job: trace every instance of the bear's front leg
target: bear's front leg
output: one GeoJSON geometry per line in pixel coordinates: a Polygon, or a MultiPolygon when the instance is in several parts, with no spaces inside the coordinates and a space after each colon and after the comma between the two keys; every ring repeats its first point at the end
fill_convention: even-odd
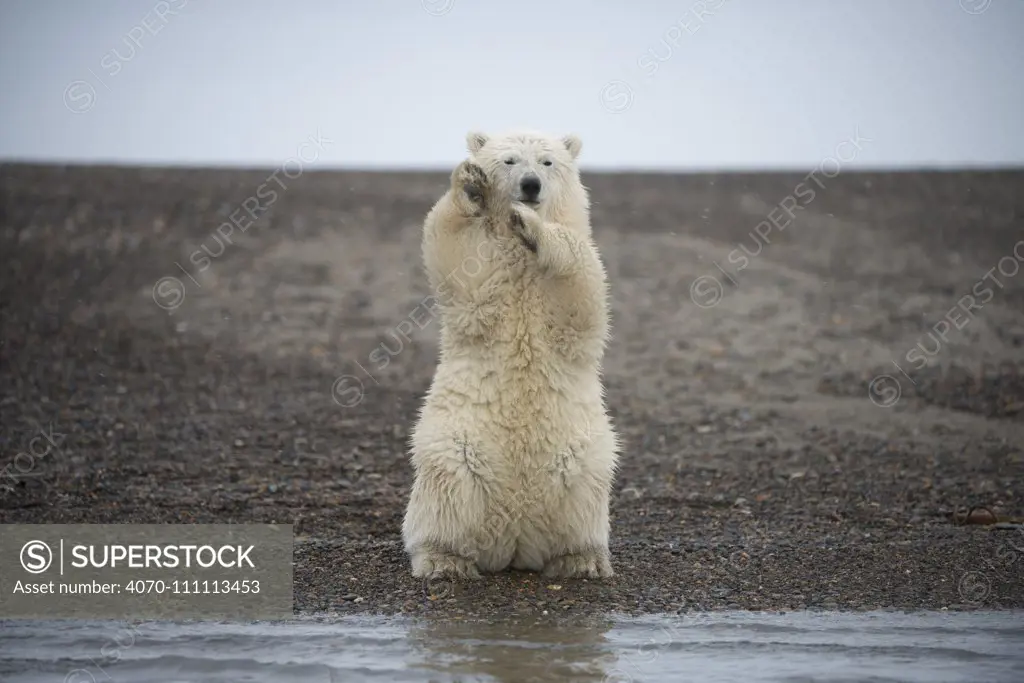
{"type": "Polygon", "coordinates": [[[537,255],[539,265],[549,273],[558,276],[568,276],[580,270],[588,252],[588,247],[565,227],[555,223],[545,223],[535,210],[519,202],[513,202],[511,209],[509,224],[511,229],[529,250],[537,255]]]}

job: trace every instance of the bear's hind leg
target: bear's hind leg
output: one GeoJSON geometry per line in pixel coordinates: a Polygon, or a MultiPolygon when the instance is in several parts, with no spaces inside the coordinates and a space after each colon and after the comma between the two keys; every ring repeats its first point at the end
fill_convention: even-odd
{"type": "Polygon", "coordinates": [[[609,515],[609,495],[611,486],[613,445],[609,438],[593,445],[582,455],[570,450],[570,457],[559,460],[559,468],[564,470],[563,477],[564,488],[558,504],[548,511],[547,517],[549,537],[542,574],[548,577],[571,578],[607,578],[613,576],[608,543],[610,530],[609,515]]]}
{"type": "Polygon", "coordinates": [[[505,568],[510,562],[514,540],[507,537],[506,516],[496,504],[497,485],[495,473],[464,434],[454,437],[442,437],[432,442],[420,443],[416,457],[420,463],[412,489],[403,525],[403,534],[406,550],[411,559],[413,576],[420,578],[434,578],[443,576],[478,579],[481,571],[497,571],[505,568]]]}

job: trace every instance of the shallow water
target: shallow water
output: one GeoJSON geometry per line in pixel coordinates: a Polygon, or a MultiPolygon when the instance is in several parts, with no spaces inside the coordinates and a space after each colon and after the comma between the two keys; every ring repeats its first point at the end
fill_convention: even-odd
{"type": "Polygon", "coordinates": [[[713,613],[681,617],[607,618],[558,626],[526,619],[493,625],[449,620],[373,618],[302,619],[281,623],[151,623],[0,621],[0,680],[15,683],[253,682],[426,681],[607,681],[688,681],[883,682],[1024,682],[1024,611],[960,613],[713,613]]]}

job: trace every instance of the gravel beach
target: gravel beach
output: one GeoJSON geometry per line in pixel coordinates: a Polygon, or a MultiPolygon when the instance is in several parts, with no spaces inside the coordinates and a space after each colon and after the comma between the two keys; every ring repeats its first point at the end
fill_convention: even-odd
{"type": "Polygon", "coordinates": [[[410,429],[435,366],[438,326],[423,304],[429,293],[420,263],[419,229],[426,211],[447,186],[447,173],[307,172],[266,188],[271,171],[2,165],[0,324],[0,523],[291,523],[295,525],[295,610],[300,613],[399,613],[468,616],[674,612],[695,609],[1024,608],[1024,451],[1024,172],[848,173],[808,180],[805,174],[583,174],[592,194],[594,231],[608,269],[613,301],[613,334],[605,365],[608,404],[625,446],[612,503],[612,580],[551,583],[527,573],[506,573],[474,583],[423,583],[411,578],[399,532],[412,472],[405,455],[410,429]],[[52,446],[22,457],[42,429],[52,446]]]}

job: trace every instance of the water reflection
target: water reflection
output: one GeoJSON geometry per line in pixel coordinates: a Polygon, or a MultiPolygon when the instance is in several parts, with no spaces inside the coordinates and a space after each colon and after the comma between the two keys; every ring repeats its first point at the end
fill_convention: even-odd
{"type": "Polygon", "coordinates": [[[525,615],[476,622],[445,618],[310,617],[282,623],[146,623],[128,648],[121,623],[111,622],[0,621],[0,682],[16,683],[144,681],[148,683],[307,683],[391,681],[435,683],[475,680],[515,682],[674,683],[681,681],[742,681],[750,683],[874,681],[880,683],[1018,683],[1024,680],[1024,611],[899,613],[890,611],[863,613],[806,612],[783,614],[724,612],[669,616],[591,618],[587,620],[525,615]],[[124,646],[112,655],[110,642],[124,646]]]}
{"type": "Polygon", "coordinates": [[[488,676],[495,680],[510,683],[551,683],[571,680],[583,683],[598,683],[611,679],[608,674],[615,671],[617,657],[606,636],[614,623],[606,619],[573,620],[561,622],[543,621],[527,618],[491,623],[476,621],[459,621],[448,618],[426,618],[410,628],[410,643],[423,660],[414,665],[456,678],[488,676]]]}

